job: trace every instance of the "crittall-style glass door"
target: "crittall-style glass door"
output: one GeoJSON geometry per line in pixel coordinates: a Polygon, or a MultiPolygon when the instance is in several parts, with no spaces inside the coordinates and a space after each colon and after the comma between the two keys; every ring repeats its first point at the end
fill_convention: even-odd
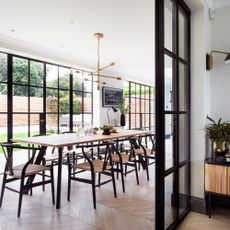
{"type": "Polygon", "coordinates": [[[189,135],[190,131],[190,39],[190,13],[189,9],[182,0],[156,0],[156,148],[157,152],[156,159],[156,229],[174,229],[189,211],[190,181],[190,139],[189,135]]]}

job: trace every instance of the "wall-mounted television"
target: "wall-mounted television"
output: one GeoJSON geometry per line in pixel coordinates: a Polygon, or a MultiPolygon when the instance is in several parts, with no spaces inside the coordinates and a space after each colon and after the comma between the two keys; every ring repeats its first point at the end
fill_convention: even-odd
{"type": "Polygon", "coordinates": [[[102,106],[105,107],[118,107],[119,102],[123,100],[123,89],[108,87],[103,87],[102,90],[102,106]]]}

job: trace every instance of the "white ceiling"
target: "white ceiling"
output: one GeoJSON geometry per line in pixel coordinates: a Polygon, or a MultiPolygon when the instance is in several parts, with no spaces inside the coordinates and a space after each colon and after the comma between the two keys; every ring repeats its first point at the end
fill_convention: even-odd
{"type": "Polygon", "coordinates": [[[36,55],[51,57],[56,60],[75,65],[91,69],[95,69],[96,63],[96,52],[97,40],[92,36],[96,32],[102,32],[105,36],[101,43],[101,66],[109,64],[111,62],[116,62],[115,66],[104,72],[104,74],[111,74],[118,75],[141,82],[153,84],[154,82],[153,68],[154,58],[154,46],[153,33],[154,29],[153,12],[153,0],[67,0],[0,0],[0,47],[16,49],[36,55]]]}
{"type": "Polygon", "coordinates": [[[227,6],[229,6],[230,4],[230,0],[212,0],[212,8],[217,9],[217,8],[221,8],[227,6]]]}

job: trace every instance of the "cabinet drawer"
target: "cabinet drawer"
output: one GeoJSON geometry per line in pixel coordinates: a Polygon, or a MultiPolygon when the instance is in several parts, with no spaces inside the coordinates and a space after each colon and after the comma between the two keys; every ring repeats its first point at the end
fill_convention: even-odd
{"type": "Polygon", "coordinates": [[[225,166],[209,164],[206,163],[205,166],[205,191],[210,192],[222,194],[226,195],[230,195],[230,171],[229,167],[225,166]]]}

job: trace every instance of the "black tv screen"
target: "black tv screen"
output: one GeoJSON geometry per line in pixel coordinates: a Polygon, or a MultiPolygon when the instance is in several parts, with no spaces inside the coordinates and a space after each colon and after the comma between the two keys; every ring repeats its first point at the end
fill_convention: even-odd
{"type": "Polygon", "coordinates": [[[108,87],[103,87],[102,90],[102,106],[105,107],[118,107],[119,102],[123,100],[123,89],[108,87]]]}

